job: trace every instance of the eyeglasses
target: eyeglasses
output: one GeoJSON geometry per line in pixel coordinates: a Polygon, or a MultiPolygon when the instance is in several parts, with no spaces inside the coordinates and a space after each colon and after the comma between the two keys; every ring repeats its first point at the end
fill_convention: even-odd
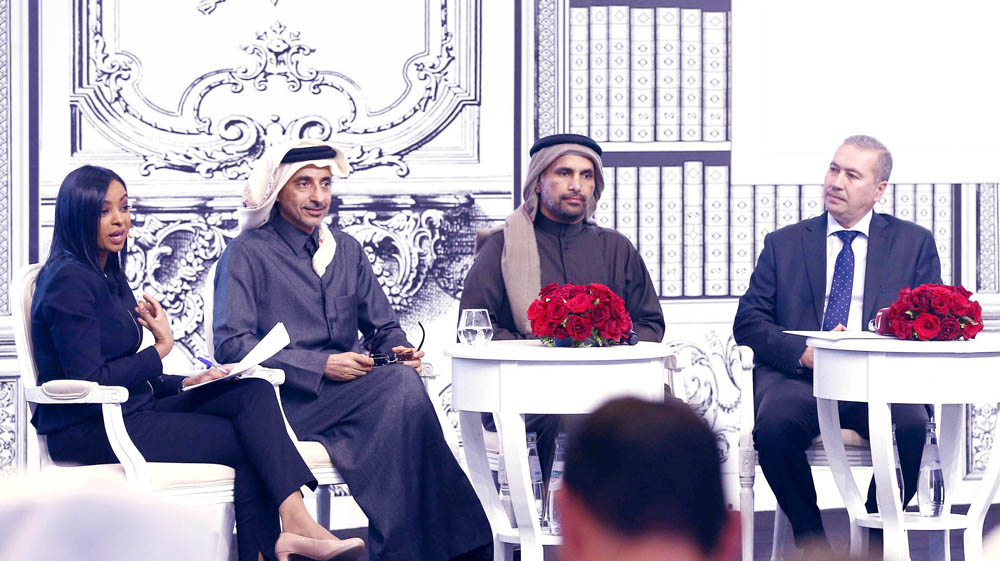
{"type": "MultiPolygon", "coordinates": [[[[404,362],[409,361],[413,359],[413,352],[393,353],[373,353],[370,347],[369,356],[373,361],[375,367],[404,362]]],[[[418,325],[421,331],[421,339],[416,350],[419,351],[422,347],[425,337],[425,330],[421,322],[418,321],[418,325]]],[[[378,339],[379,332],[377,329],[371,340],[371,347],[374,347],[378,339]]]]}

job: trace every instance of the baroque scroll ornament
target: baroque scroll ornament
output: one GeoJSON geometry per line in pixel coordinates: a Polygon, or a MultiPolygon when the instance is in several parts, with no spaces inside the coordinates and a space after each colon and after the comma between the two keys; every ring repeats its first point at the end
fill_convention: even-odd
{"type": "MultiPolygon", "coordinates": [[[[173,109],[165,109],[154,103],[142,92],[142,76],[149,71],[135,54],[116,48],[115,21],[104,22],[103,6],[111,1],[85,0],[86,27],[78,30],[84,50],[83,58],[74,61],[81,83],[75,86],[71,99],[73,106],[92,121],[113,143],[141,158],[140,172],[146,176],[156,169],[177,170],[211,178],[219,174],[228,179],[242,179],[268,146],[292,138],[312,138],[349,146],[348,157],[354,171],[388,165],[400,178],[410,174],[405,156],[429,141],[455,120],[465,106],[479,104],[478,56],[479,42],[478,3],[459,11],[465,18],[454,17],[454,0],[427,4],[426,49],[406,58],[401,70],[406,87],[391,105],[376,110],[369,108],[368,98],[357,82],[337,69],[319,69],[311,64],[338,59],[329,55],[336,46],[313,47],[301,34],[278,21],[254,35],[253,40],[238,47],[245,53],[241,64],[206,72],[187,85],[173,109]],[[296,95],[310,96],[299,107],[322,107],[322,114],[309,113],[293,116],[234,114],[212,114],[212,108],[234,106],[220,96],[239,96],[249,91],[278,93],[276,87],[296,95]]],[[[200,7],[209,14],[219,2],[201,2],[200,7]]],[[[115,18],[115,10],[108,10],[108,18],[115,18]]]]}

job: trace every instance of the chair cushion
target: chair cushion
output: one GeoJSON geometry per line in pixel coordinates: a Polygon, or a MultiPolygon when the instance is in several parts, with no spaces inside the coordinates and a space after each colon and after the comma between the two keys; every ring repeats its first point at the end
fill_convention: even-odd
{"type": "MultiPolygon", "coordinates": [[[[215,486],[229,486],[233,484],[235,472],[232,467],[218,464],[149,462],[147,465],[150,476],[151,489],[155,493],[171,492],[215,486]]],[[[92,476],[98,478],[125,478],[124,468],[119,464],[102,464],[83,466],[49,466],[44,470],[72,470],[75,475],[92,476]]]]}
{"type": "MultiPolygon", "coordinates": [[[[869,442],[863,438],[860,434],[853,430],[847,429],[840,429],[845,446],[869,447],[869,442]]],[[[818,436],[812,440],[813,446],[822,444],[822,436],[818,436]]]]}
{"type": "Polygon", "coordinates": [[[304,461],[310,469],[323,468],[332,468],[333,466],[328,451],[321,443],[313,441],[298,441],[296,445],[304,461]]]}

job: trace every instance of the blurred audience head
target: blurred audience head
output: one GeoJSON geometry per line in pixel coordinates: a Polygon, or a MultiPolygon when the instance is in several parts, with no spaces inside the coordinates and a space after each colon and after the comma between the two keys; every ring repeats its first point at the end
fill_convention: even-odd
{"type": "Polygon", "coordinates": [[[219,514],[210,507],[185,507],[130,490],[123,479],[85,476],[59,471],[16,475],[0,481],[0,559],[104,561],[118,559],[139,559],[150,561],[217,559],[220,546],[231,541],[231,536],[220,536],[219,514]]]}
{"type": "Polygon", "coordinates": [[[685,404],[679,401],[652,403],[633,398],[611,400],[586,418],[572,435],[568,446],[563,484],[557,500],[562,520],[563,544],[560,559],[579,561],[595,559],[730,559],[735,552],[739,538],[735,517],[727,513],[722,488],[719,457],[714,435],[705,423],[685,404]]]}

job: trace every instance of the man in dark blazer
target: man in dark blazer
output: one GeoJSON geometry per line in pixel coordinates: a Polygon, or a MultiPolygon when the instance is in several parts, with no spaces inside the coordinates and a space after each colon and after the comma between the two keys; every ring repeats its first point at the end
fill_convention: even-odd
{"type": "MultiPolygon", "coordinates": [[[[733,329],[736,343],[749,346],[755,352],[754,383],[755,425],[753,434],[761,468],[782,509],[789,515],[797,547],[828,548],[816,499],[816,494],[805,451],[820,431],[812,383],[813,349],[807,346],[804,337],[786,334],[784,330],[864,330],[880,308],[890,306],[902,288],[941,282],[939,257],[931,233],[923,227],[872,210],[886,188],[892,164],[891,154],[880,142],[868,136],[852,136],[844,141],[830,163],[824,183],[825,214],[783,228],[767,235],[748,289],[740,301],[733,329]]],[[[891,406],[904,478],[904,505],[915,493],[927,411],[922,404],[895,404],[891,406]]],[[[867,405],[860,403],[840,403],[841,425],[868,437],[867,405]]],[[[873,481],[865,504],[869,512],[877,511],[873,481]]]]}

